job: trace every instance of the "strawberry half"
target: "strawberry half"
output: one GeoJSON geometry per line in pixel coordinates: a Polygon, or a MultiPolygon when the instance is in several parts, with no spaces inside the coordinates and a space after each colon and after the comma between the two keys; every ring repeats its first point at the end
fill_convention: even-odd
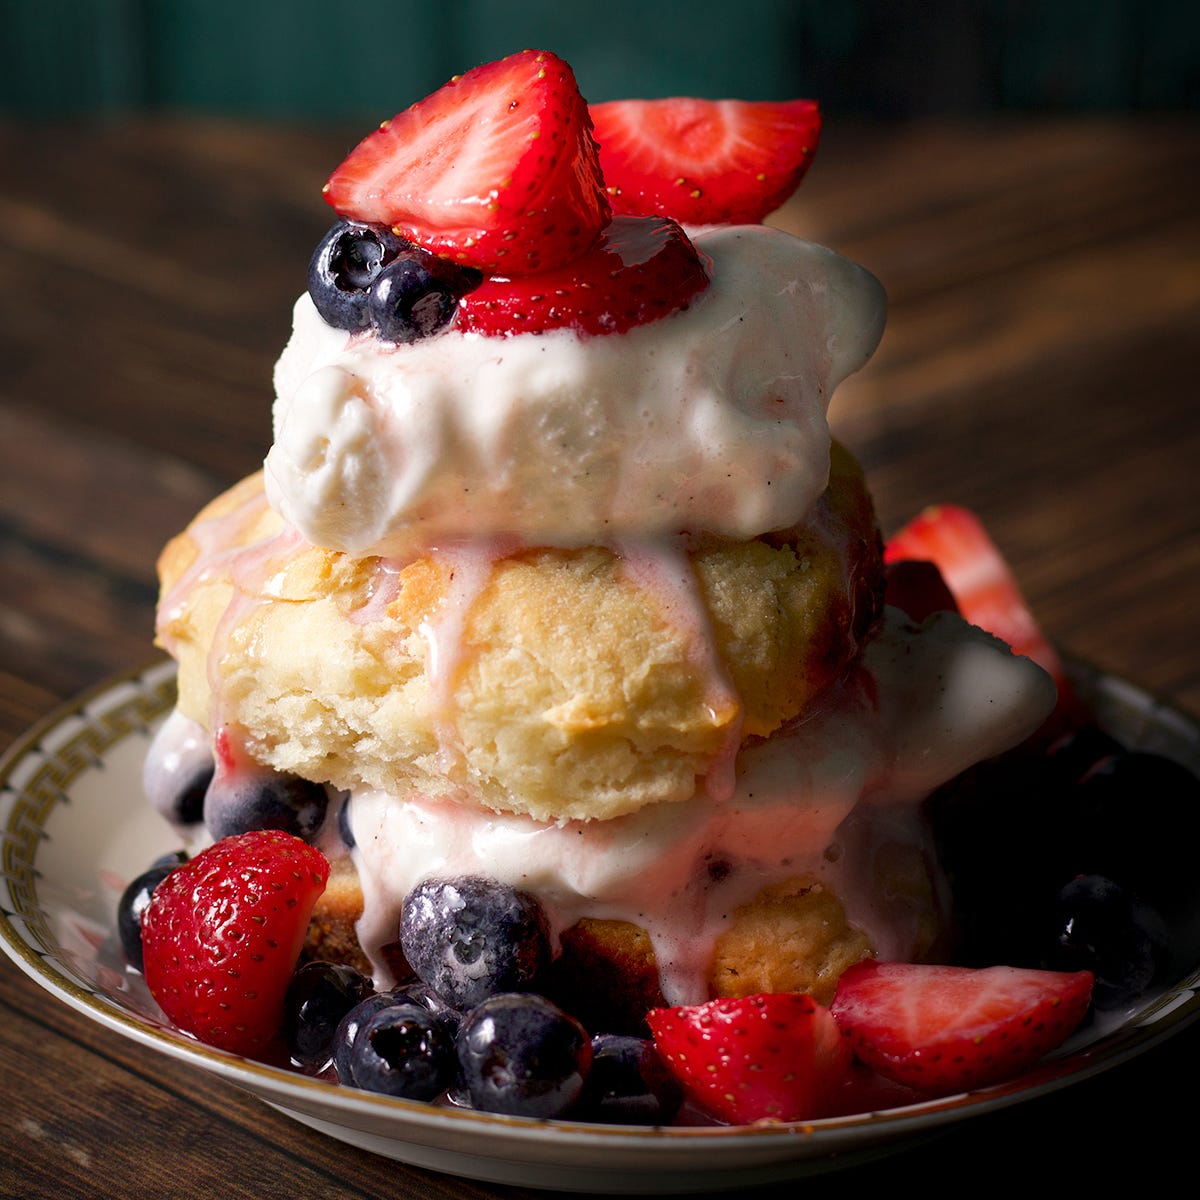
{"type": "Polygon", "coordinates": [[[494,335],[568,328],[587,334],[616,334],[683,308],[709,283],[706,269],[690,239],[675,222],[665,218],[617,217],[610,223],[594,247],[580,258],[556,270],[515,278],[490,277],[460,300],[455,325],[458,330],[494,335]]]}
{"type": "Polygon", "coordinates": [[[1029,657],[1049,673],[1062,688],[1066,678],[1061,659],[1039,627],[1016,582],[1015,576],[977,516],[965,508],[945,504],[928,507],[886,541],[884,560],[890,567],[905,561],[921,561],[934,563],[964,619],[1009,643],[1015,653],[1029,657]]]}
{"type": "Polygon", "coordinates": [[[651,1010],[647,1017],[659,1054],[690,1097],[714,1116],[736,1125],[768,1120],[785,1122],[811,1119],[825,1114],[846,1083],[852,1060],[850,1048],[828,1010],[806,995],[787,993],[765,993],[742,998],[722,998],[700,1005],[651,1010]]]}
{"type": "Polygon", "coordinates": [[[798,186],[817,149],[821,123],[818,105],[812,101],[761,102],[674,98],[658,100],[623,100],[592,105],[591,114],[600,151],[600,163],[615,213],[638,215],[667,215],[686,225],[756,223],[783,204],[798,186]]]}
{"type": "Polygon", "coordinates": [[[1000,966],[978,969],[964,967],[875,962],[867,959],[848,968],[840,978],[831,1011],[861,1060],[884,1077],[929,1095],[942,1095],[987,1086],[1021,1074],[1066,1040],[1082,1021],[1089,1007],[1093,985],[1092,972],[1065,973],[1000,966]]]}
{"type": "Polygon", "coordinates": [[[325,185],[325,198],[342,217],[391,226],[395,232],[435,254],[486,273],[529,274],[563,265],[587,250],[611,216],[602,181],[589,113],[569,65],[550,52],[527,50],[468,71],[382,125],[351,152],[325,185]]]}
{"type": "Polygon", "coordinates": [[[220,840],[175,870],[156,888],[142,919],[145,982],[168,1019],[206,1044],[244,1055],[261,1055],[281,1028],[285,995],[302,948],[314,904],[325,888],[330,865],[318,850],[290,834],[275,830],[258,830],[220,840]]]}

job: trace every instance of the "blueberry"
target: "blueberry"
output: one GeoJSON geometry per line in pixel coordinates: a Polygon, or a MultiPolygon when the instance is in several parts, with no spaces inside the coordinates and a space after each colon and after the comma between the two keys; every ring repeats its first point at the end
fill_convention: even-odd
{"type": "Polygon", "coordinates": [[[179,827],[196,826],[202,821],[204,798],[214,772],[214,762],[209,735],[202,727],[186,718],[176,710],[167,719],[156,734],[145,760],[143,770],[143,789],[153,808],[171,823],[179,827]]]}
{"type": "Polygon", "coordinates": [[[1109,755],[1086,771],[1076,788],[1072,800],[1077,820],[1081,869],[1113,878],[1143,895],[1168,915],[1194,906],[1198,898],[1194,880],[1194,847],[1200,840],[1200,780],[1182,765],[1159,754],[1133,751],[1109,755]]]}
{"type": "Polygon", "coordinates": [[[176,779],[174,788],[166,798],[165,810],[159,809],[173,824],[185,827],[198,825],[202,822],[205,796],[214,774],[214,765],[210,763],[193,767],[191,772],[176,779]]]}
{"type": "Polygon", "coordinates": [[[329,230],[318,245],[310,260],[307,279],[308,291],[323,321],[336,328],[354,331],[367,328],[370,324],[368,309],[369,290],[382,269],[410,244],[386,227],[339,220],[329,230]]]}
{"type": "Polygon", "coordinates": [[[390,342],[410,343],[438,332],[448,324],[456,311],[461,284],[446,271],[439,270],[431,256],[409,251],[402,255],[379,273],[370,290],[368,309],[371,322],[380,338],[390,342]]]}
{"type": "Polygon", "coordinates": [[[1096,1009],[1109,1010],[1121,1007],[1143,992],[1156,979],[1167,961],[1168,934],[1160,915],[1132,891],[1100,875],[1080,875],[1066,884],[1058,894],[1048,917],[1048,935],[1040,966],[1057,971],[1091,970],[1095,976],[1093,999],[1096,1009]]]}
{"type": "Polygon", "coordinates": [[[139,971],[143,971],[142,918],[156,887],[179,865],[183,855],[170,855],[156,861],[154,865],[131,881],[118,901],[117,914],[117,930],[124,953],[129,965],[139,971]]]}
{"type": "Polygon", "coordinates": [[[319,1072],[332,1062],[335,1032],[347,1013],[371,994],[370,980],[350,965],[315,961],[302,965],[293,976],[285,997],[284,1012],[284,1032],[292,1058],[303,1067],[319,1072]]]}
{"type": "Polygon", "coordinates": [[[597,1122],[642,1125],[660,1125],[670,1123],[682,1103],[682,1089],[665,1066],[652,1041],[637,1037],[602,1033],[592,1038],[592,1060],[577,1117],[597,1122]]]}
{"type": "Polygon", "coordinates": [[[550,1118],[567,1114],[581,1097],[593,1055],[588,1035],[577,1020],[537,993],[501,993],[482,1002],[463,1018],[457,1044],[462,1083],[473,1107],[484,1111],[537,1118],[550,1118]]]}
{"type": "Polygon", "coordinates": [[[324,823],[328,805],[328,792],[325,785],[312,782],[291,774],[260,772],[245,774],[237,772],[215,776],[205,795],[204,822],[214,840],[252,830],[267,829],[283,830],[309,842],[313,841],[324,823]]]}
{"type": "Polygon", "coordinates": [[[157,856],[150,865],[151,868],[158,867],[174,868],[185,863],[190,859],[186,850],[178,849],[157,856]]]}
{"type": "Polygon", "coordinates": [[[397,1002],[392,993],[376,993],[363,1000],[346,1014],[339,1023],[332,1044],[333,1063],[341,1084],[354,1087],[353,1058],[353,1048],[361,1030],[368,1020],[382,1009],[397,1002]]]}
{"type": "Polygon", "coordinates": [[[416,1100],[432,1100],[452,1085],[458,1075],[454,1026],[441,1014],[410,1000],[381,1006],[362,1023],[350,1052],[352,1077],[356,1086],[363,1089],[416,1100]]]}
{"type": "Polygon", "coordinates": [[[356,1086],[353,1053],[359,1034],[370,1018],[383,1009],[399,1004],[414,1004],[439,1014],[452,1035],[457,1030],[459,1015],[443,1005],[422,985],[418,984],[393,991],[371,994],[346,1013],[339,1023],[334,1035],[332,1046],[333,1063],[340,1083],[349,1086],[356,1086]]]}
{"type": "Polygon", "coordinates": [[[402,950],[414,973],[451,1007],[466,1011],[494,993],[526,990],[532,987],[551,959],[547,920],[536,899],[505,884],[474,877],[460,878],[424,881],[406,896],[401,912],[400,937],[402,950]]]}

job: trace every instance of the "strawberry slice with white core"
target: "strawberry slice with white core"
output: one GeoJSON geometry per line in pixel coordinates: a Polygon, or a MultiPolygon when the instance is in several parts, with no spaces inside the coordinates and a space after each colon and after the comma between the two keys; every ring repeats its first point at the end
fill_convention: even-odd
{"type": "Polygon", "coordinates": [[[1065,973],[1003,966],[980,968],[864,961],[848,967],[839,981],[831,1011],[861,1060],[882,1076],[930,1095],[942,1095],[991,1085],[1023,1073],[1064,1042],[1078,1028],[1089,1008],[1094,981],[1091,971],[1065,973]]]}
{"type": "Polygon", "coordinates": [[[592,105],[591,114],[600,151],[600,161],[614,213],[636,215],[667,215],[686,225],[756,223],[783,204],[798,187],[816,151],[822,122],[817,104],[809,100],[760,102],[679,98],[655,100],[620,100],[592,105]]]}
{"type": "Polygon", "coordinates": [[[666,218],[615,217],[591,251],[559,269],[516,278],[490,277],[460,300],[455,326],[458,330],[496,336],[524,332],[537,333],[566,327],[582,334],[616,334],[683,309],[709,283],[706,268],[693,244],[678,224],[666,218]]]}
{"type": "Polygon", "coordinates": [[[392,226],[396,233],[442,257],[483,271],[514,276],[558,267],[585,252],[608,221],[611,212],[604,191],[589,113],[569,64],[547,51],[528,50],[469,70],[383,124],[354,149],[325,184],[325,199],[346,219],[392,226]]]}
{"type": "Polygon", "coordinates": [[[968,509],[950,503],[927,507],[886,541],[884,563],[890,565],[913,560],[934,563],[964,619],[1009,643],[1015,653],[1029,657],[1049,673],[1062,688],[1066,678],[1061,659],[1037,623],[1011,569],[978,517],[968,509]]]}

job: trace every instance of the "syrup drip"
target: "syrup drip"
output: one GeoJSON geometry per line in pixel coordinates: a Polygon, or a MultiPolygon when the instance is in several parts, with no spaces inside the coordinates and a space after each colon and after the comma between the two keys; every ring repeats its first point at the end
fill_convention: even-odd
{"type": "Polygon", "coordinates": [[[354,624],[362,626],[386,619],[388,608],[399,595],[401,588],[400,576],[408,560],[382,557],[374,560],[367,591],[366,602],[350,613],[349,618],[354,624]]]}
{"type": "Polygon", "coordinates": [[[211,698],[209,727],[215,733],[227,724],[222,709],[221,667],[232,635],[257,606],[279,598],[282,581],[293,559],[309,545],[291,525],[250,544],[239,544],[238,532],[254,523],[268,508],[265,495],[256,491],[231,511],[193,524],[190,535],[197,548],[195,558],[167,593],[159,607],[157,630],[165,647],[172,653],[175,645],[164,629],[177,616],[189,594],[216,576],[226,572],[232,583],[232,594],[215,627],[206,666],[211,698]]]}
{"type": "Polygon", "coordinates": [[[496,562],[514,550],[516,542],[510,539],[482,539],[455,544],[431,550],[430,554],[440,562],[448,582],[448,589],[434,614],[419,624],[418,630],[428,646],[426,675],[430,683],[433,722],[438,742],[439,761],[448,775],[459,772],[464,757],[456,725],[455,690],[463,662],[465,629],[470,610],[487,585],[496,562]]]}
{"type": "Polygon", "coordinates": [[[246,548],[236,543],[238,531],[254,522],[268,507],[265,495],[260,492],[253,492],[229,512],[195,522],[188,533],[196,548],[194,559],[162,598],[158,608],[156,631],[167,650],[174,654],[177,647],[165,630],[177,619],[188,596],[197,588],[219,573],[246,548]]]}
{"type": "Polygon", "coordinates": [[[736,755],[741,740],[742,710],[740,699],[716,650],[710,616],[701,596],[699,581],[680,539],[669,541],[622,540],[616,544],[623,574],[636,585],[653,595],[670,623],[686,635],[688,660],[706,679],[704,701],[714,728],[725,726],[726,732],[721,749],[712,762],[705,778],[706,790],[716,800],[728,799],[734,793],[736,755]]]}

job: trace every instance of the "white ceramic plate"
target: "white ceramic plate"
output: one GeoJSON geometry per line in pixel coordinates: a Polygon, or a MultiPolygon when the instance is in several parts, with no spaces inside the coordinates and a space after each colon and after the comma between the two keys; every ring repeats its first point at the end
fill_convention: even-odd
{"type": "MultiPolygon", "coordinates": [[[[114,913],[122,887],[157,855],[175,848],[175,837],[141,798],[141,765],[154,727],[174,703],[174,664],[165,662],[86,694],[27,733],[0,763],[0,941],[16,963],[48,991],[94,1020],[150,1048],[221,1076],[305,1124],[348,1143],[415,1165],[492,1182],[585,1191],[660,1193],[747,1187],[830,1170],[891,1152],[970,1116],[997,1110],[1085,1078],[1141,1052],[1177,1031],[1200,1013],[1200,966],[1176,984],[1076,1037],[1030,1076],[980,1092],[858,1116],[763,1128],[685,1128],[658,1130],[527,1120],[433,1107],[350,1090],[219,1052],[173,1030],[163,1020],[135,974],[123,971],[113,950],[114,913]]],[[[1079,685],[1093,698],[1104,726],[1132,746],[1165,752],[1200,772],[1200,724],[1124,682],[1078,669],[1079,685]]]]}

